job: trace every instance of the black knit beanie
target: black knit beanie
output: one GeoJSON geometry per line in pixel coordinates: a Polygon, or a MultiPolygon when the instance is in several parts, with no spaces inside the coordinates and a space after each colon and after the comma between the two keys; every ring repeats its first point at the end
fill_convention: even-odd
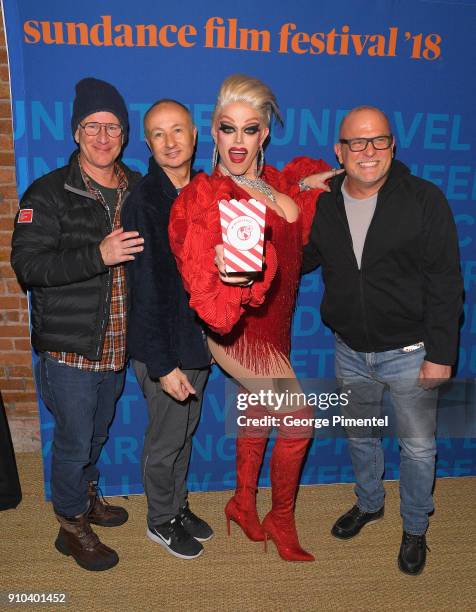
{"type": "Polygon", "coordinates": [[[115,87],[104,81],[91,77],[83,79],[76,84],[76,95],[73,106],[71,125],[73,134],[74,135],[80,122],[89,115],[98,112],[111,112],[116,116],[123,128],[125,137],[127,137],[128,127],[128,112],[123,98],[115,87]]]}

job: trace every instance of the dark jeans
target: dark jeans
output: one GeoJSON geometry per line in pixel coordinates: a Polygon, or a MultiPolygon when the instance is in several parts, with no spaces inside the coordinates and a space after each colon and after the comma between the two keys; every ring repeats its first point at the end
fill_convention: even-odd
{"type": "Polygon", "coordinates": [[[56,513],[66,516],[74,516],[86,511],[88,503],[87,496],[88,481],[98,481],[99,473],[96,463],[108,436],[108,430],[113,418],[116,403],[123,389],[125,370],[118,371],[92,372],[62,364],[44,352],[40,356],[35,373],[39,391],[44,402],[55,418],[55,425],[52,450],[51,489],[53,506],[56,513]]]}

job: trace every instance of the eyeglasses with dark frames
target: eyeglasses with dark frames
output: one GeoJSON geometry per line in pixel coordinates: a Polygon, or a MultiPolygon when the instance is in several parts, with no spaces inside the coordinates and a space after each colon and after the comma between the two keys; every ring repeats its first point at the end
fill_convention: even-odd
{"type": "Polygon", "coordinates": [[[99,134],[100,130],[104,127],[108,136],[114,138],[118,138],[122,134],[123,130],[122,126],[119,124],[111,123],[89,122],[84,124],[79,123],[79,125],[84,131],[88,136],[95,136],[99,134]]]}
{"type": "Polygon", "coordinates": [[[352,152],[359,152],[364,151],[371,142],[375,150],[384,150],[390,148],[393,142],[393,138],[392,135],[382,135],[371,138],[365,138],[365,137],[349,139],[339,139],[339,143],[347,145],[352,152]]]}

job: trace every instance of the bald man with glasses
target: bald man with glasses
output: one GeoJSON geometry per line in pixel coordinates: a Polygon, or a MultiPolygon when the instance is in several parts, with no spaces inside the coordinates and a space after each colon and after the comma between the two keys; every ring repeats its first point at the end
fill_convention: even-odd
{"type": "MultiPolygon", "coordinates": [[[[320,195],[309,243],[304,250],[303,271],[308,272],[320,264],[325,288],[321,308],[322,319],[336,334],[335,364],[337,377],[350,402],[342,411],[351,419],[381,417],[383,391],[389,390],[394,412],[393,422],[400,449],[400,510],[403,520],[403,532],[397,566],[406,574],[416,575],[422,571],[426,562],[428,516],[433,510],[432,490],[434,481],[436,446],[435,442],[437,385],[450,378],[457,357],[459,321],[462,309],[462,282],[455,224],[444,194],[432,183],[411,175],[408,167],[394,158],[395,143],[387,117],[377,108],[366,106],[353,109],[343,120],[335,152],[345,172],[331,180],[331,191],[320,195]]],[[[356,481],[356,504],[337,520],[332,529],[332,535],[342,540],[353,538],[366,525],[383,518],[385,493],[382,481],[385,463],[380,437],[391,433],[350,421],[354,426],[346,429],[356,481]]]]}

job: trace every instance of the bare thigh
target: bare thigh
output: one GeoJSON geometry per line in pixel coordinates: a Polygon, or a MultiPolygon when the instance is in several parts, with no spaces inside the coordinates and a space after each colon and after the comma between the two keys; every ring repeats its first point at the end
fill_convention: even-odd
{"type": "MultiPolygon", "coordinates": [[[[258,393],[262,392],[283,393],[287,391],[291,394],[302,394],[303,392],[295,373],[289,361],[284,357],[277,363],[275,371],[270,371],[268,375],[257,374],[256,372],[244,366],[239,360],[227,353],[223,347],[212,339],[208,337],[208,344],[213,357],[218,365],[244,388],[250,393],[258,393]]],[[[286,411],[292,412],[303,407],[301,402],[296,401],[286,407],[286,411]]]]}

